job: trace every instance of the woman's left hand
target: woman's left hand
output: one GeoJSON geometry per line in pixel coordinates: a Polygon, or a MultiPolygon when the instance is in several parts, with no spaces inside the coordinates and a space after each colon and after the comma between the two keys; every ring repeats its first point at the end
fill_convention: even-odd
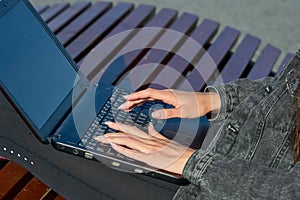
{"type": "Polygon", "coordinates": [[[158,169],[162,169],[170,172],[178,174],[182,174],[185,165],[189,158],[195,151],[176,142],[166,138],[156,131],[151,124],[148,129],[149,134],[142,131],[136,127],[123,124],[119,123],[108,122],[107,125],[111,128],[121,132],[115,133],[108,133],[103,136],[100,136],[95,139],[103,143],[111,144],[114,149],[118,152],[126,156],[145,163],[153,167],[158,169]]]}

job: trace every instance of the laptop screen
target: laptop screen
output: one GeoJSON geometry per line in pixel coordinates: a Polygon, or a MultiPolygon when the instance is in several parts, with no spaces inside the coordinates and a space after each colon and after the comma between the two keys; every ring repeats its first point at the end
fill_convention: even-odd
{"type": "Polygon", "coordinates": [[[22,0],[4,15],[0,17],[0,77],[1,83],[13,99],[14,103],[18,106],[29,120],[39,129],[43,127],[71,91],[75,83],[77,73],[73,66],[66,58],[59,48],[31,12],[23,1],[22,0]]]}

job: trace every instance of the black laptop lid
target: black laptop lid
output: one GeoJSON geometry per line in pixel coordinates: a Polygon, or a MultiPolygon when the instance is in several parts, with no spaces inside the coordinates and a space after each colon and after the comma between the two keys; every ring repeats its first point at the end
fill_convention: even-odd
{"type": "MultiPolygon", "coordinates": [[[[72,101],[72,90],[78,79],[78,72],[77,67],[69,56],[41,19],[28,1],[21,0],[21,1],[8,0],[11,7],[1,4],[0,17],[0,79],[2,89],[11,102],[18,110],[38,136],[44,141],[57,125],[71,107],[72,101]]],[[[2,3],[6,0],[1,0],[2,3]]]]}

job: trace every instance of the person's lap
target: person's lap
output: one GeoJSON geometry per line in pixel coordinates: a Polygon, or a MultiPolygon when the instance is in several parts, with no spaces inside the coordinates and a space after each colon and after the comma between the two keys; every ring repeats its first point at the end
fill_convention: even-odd
{"type": "Polygon", "coordinates": [[[105,166],[99,162],[92,161],[72,155],[57,151],[50,145],[41,144],[30,132],[30,131],[11,108],[1,94],[0,103],[0,154],[14,161],[24,167],[43,182],[61,195],[73,199],[90,199],[88,198],[106,199],[171,199],[179,186],[145,176],[126,173],[115,170],[105,166]]]}

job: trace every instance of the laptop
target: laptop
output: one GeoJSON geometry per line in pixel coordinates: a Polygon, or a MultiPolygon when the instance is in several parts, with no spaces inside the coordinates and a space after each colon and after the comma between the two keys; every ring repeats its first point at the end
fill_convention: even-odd
{"type": "MultiPolygon", "coordinates": [[[[179,175],[169,173],[162,170],[157,170],[141,162],[126,157],[114,151],[110,145],[99,143],[94,138],[105,133],[115,131],[106,126],[104,121],[116,121],[136,126],[146,131],[148,125],[151,121],[161,133],[170,138],[177,138],[180,142],[189,144],[199,143],[199,138],[194,132],[192,135],[178,134],[183,132],[178,125],[181,119],[161,120],[151,119],[150,115],[153,108],[170,106],[159,102],[150,102],[139,106],[129,113],[117,109],[125,100],[121,97],[129,93],[124,90],[105,83],[91,84],[81,72],[76,64],[48,27],[28,0],[0,0],[0,87],[2,92],[40,142],[47,144],[52,144],[55,149],[103,163],[111,167],[130,172],[144,174],[178,184],[187,184],[186,180],[179,175]]],[[[192,127],[188,123],[186,127],[192,127]]]]}

